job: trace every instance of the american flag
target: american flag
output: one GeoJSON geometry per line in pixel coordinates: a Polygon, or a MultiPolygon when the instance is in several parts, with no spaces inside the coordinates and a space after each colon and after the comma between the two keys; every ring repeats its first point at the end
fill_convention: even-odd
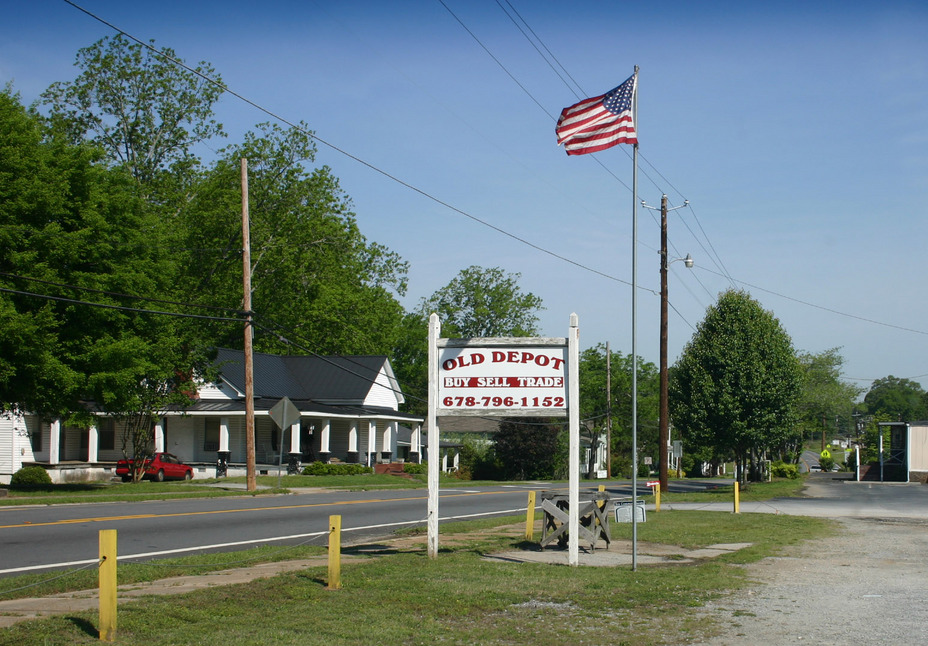
{"type": "Polygon", "coordinates": [[[586,154],[601,151],[621,143],[636,144],[637,140],[633,110],[633,99],[636,91],[637,75],[633,75],[619,86],[605,94],[584,100],[563,110],[558,121],[556,132],[559,145],[563,144],[568,155],[586,154]]]}

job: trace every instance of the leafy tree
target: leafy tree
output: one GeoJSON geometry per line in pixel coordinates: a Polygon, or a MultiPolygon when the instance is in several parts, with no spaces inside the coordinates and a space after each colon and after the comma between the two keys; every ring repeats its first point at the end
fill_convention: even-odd
{"type": "Polygon", "coordinates": [[[461,472],[468,472],[469,479],[480,480],[486,480],[499,479],[502,467],[496,454],[495,448],[492,443],[472,438],[466,438],[462,441],[461,452],[461,472]]]}
{"type": "MultiPolygon", "coordinates": [[[[710,308],[692,340],[686,346],[671,375],[670,400],[672,419],[682,434],[686,450],[713,458],[734,457],[740,466],[753,465],[766,453],[782,446],[795,431],[796,407],[801,393],[802,373],[789,337],[772,314],[766,311],[745,292],[731,290],[720,295],[717,305],[710,308]]],[[[759,468],[751,470],[753,477],[759,477],[759,468]]]]}
{"type": "MultiPolygon", "coordinates": [[[[252,279],[252,307],[259,323],[280,333],[259,335],[255,341],[256,349],[268,352],[292,352],[291,340],[307,351],[332,354],[389,353],[399,335],[403,312],[396,296],[405,294],[408,263],[381,245],[369,242],[359,230],[350,202],[327,167],[306,171],[315,156],[315,147],[305,127],[286,130],[262,123],[259,133],[247,133],[244,143],[223,150],[221,159],[205,173],[205,178],[177,218],[183,238],[176,246],[189,250],[180,281],[186,293],[196,295],[198,302],[225,307],[241,307],[241,158],[248,160],[252,279]]],[[[223,346],[238,347],[242,342],[239,330],[214,330],[223,346]]]]}
{"type": "MultiPolygon", "coordinates": [[[[124,172],[108,170],[97,163],[100,154],[88,145],[73,146],[44,128],[37,116],[29,114],[9,91],[0,94],[0,256],[0,273],[11,291],[0,297],[0,340],[4,350],[0,358],[0,378],[3,406],[21,405],[34,412],[58,415],[80,409],[78,402],[93,395],[99,402],[117,400],[117,390],[111,380],[92,380],[94,373],[117,373],[137,365],[140,346],[161,347],[167,322],[136,311],[83,306],[72,301],[91,300],[112,306],[139,305],[123,301],[113,293],[153,294],[165,287],[171,271],[157,248],[157,228],[135,196],[131,181],[124,172]],[[45,294],[62,300],[32,296],[24,292],[45,294]],[[135,346],[124,353],[118,349],[128,342],[135,346]]],[[[161,369],[170,374],[172,367],[162,363],[161,369]]]]}
{"type": "MultiPolygon", "coordinates": [[[[810,353],[800,353],[798,357],[803,373],[802,391],[798,405],[799,422],[800,426],[798,430],[802,435],[823,432],[822,419],[832,420],[836,418],[850,420],[854,411],[855,403],[862,392],[861,387],[841,381],[841,371],[844,361],[839,348],[833,348],[816,354],[810,353]]],[[[798,461],[800,453],[798,444],[802,436],[795,438],[794,445],[790,450],[798,461]]]]}
{"type": "Polygon", "coordinates": [[[928,407],[926,407],[925,392],[917,382],[904,378],[898,378],[891,375],[874,381],[864,398],[864,402],[870,414],[879,415],[898,421],[914,421],[928,419],[928,407]]]}
{"type": "MultiPolygon", "coordinates": [[[[632,354],[612,353],[611,365],[612,415],[611,449],[613,473],[631,477],[632,419],[631,393],[632,371],[632,354]]],[[[606,393],[607,371],[607,359],[605,345],[601,343],[580,352],[580,401],[581,419],[599,428],[605,428],[608,404],[606,393]]],[[[656,365],[638,358],[638,442],[639,458],[649,454],[656,464],[659,449],[657,424],[659,405],[659,373],[656,365]]]]}
{"type": "Polygon", "coordinates": [[[506,418],[501,423],[495,437],[495,452],[506,479],[514,480],[537,479],[547,479],[555,477],[559,447],[558,438],[563,425],[559,422],[546,423],[540,419],[506,418]]]}
{"type": "Polygon", "coordinates": [[[531,293],[523,293],[518,283],[521,273],[507,273],[499,267],[487,268],[472,266],[463,270],[447,285],[419,303],[418,312],[421,319],[426,321],[431,313],[437,313],[441,319],[442,335],[449,338],[460,338],[506,336],[532,336],[537,334],[538,311],[542,309],[542,300],[531,293]]]}
{"type": "MultiPolygon", "coordinates": [[[[388,353],[396,341],[403,312],[395,296],[405,294],[407,263],[383,246],[367,241],[357,226],[351,205],[328,168],[308,169],[316,153],[306,126],[285,130],[262,123],[257,133],[248,133],[243,142],[220,151],[218,160],[207,168],[196,155],[196,145],[224,134],[212,110],[222,93],[220,76],[204,61],[192,70],[182,67],[171,49],[156,54],[153,49],[116,35],[79,51],[76,64],[83,71],[74,82],[53,84],[43,96],[57,126],[76,140],[86,138],[102,147],[112,164],[130,169],[150,209],[160,211],[166,248],[172,250],[176,272],[171,282],[173,299],[235,310],[241,309],[241,158],[249,159],[253,306],[261,330],[273,329],[273,333],[256,336],[255,349],[272,352],[388,353]]],[[[205,345],[241,346],[242,331],[226,325],[198,322],[182,326],[191,349],[205,345]]]]}
{"type": "Polygon", "coordinates": [[[139,460],[150,454],[150,430],[154,419],[171,404],[186,401],[183,375],[191,373],[191,354],[184,349],[173,318],[147,312],[144,297],[158,297],[168,291],[173,271],[168,257],[161,253],[158,221],[137,197],[136,184],[125,171],[100,164],[100,150],[88,145],[72,145],[19,104],[19,100],[8,91],[0,94],[0,281],[5,287],[0,299],[0,406],[87,423],[90,415],[84,403],[91,400],[102,410],[122,419],[143,418],[144,441],[124,437],[124,453],[139,460]],[[120,294],[133,294],[144,299],[127,299],[120,294]]]}
{"type": "Polygon", "coordinates": [[[864,425],[862,436],[861,459],[861,464],[878,464],[880,459],[881,435],[882,437],[882,445],[885,452],[889,451],[891,444],[891,426],[881,426],[880,423],[899,421],[894,416],[883,413],[878,413],[869,417],[864,425]]]}
{"type": "Polygon", "coordinates": [[[73,81],[54,83],[43,95],[44,102],[51,107],[52,115],[69,133],[73,143],[88,140],[105,150],[110,159],[129,168],[138,182],[149,187],[170,168],[177,170],[195,165],[193,145],[223,134],[222,126],[213,119],[213,106],[222,94],[221,79],[209,64],[202,62],[192,71],[174,63],[179,60],[171,48],[165,48],[163,56],[120,35],[105,38],[78,52],[75,65],[84,71],[73,81]]]}

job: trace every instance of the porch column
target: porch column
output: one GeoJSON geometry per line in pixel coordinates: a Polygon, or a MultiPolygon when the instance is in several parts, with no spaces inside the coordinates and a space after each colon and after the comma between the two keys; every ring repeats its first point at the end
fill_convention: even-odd
{"type": "MultiPolygon", "coordinates": [[[[320,436],[320,451],[326,453],[330,452],[331,419],[325,419],[322,424],[320,436]]],[[[355,435],[355,446],[356,444],[356,433],[355,435]]],[[[350,445],[348,450],[351,450],[350,445]]]]}
{"type": "Polygon", "coordinates": [[[330,456],[331,419],[323,419],[320,426],[319,439],[319,446],[318,459],[322,462],[327,462],[330,456]]]}
{"type": "Polygon", "coordinates": [[[230,434],[228,417],[220,417],[219,424],[219,432],[217,456],[216,475],[217,478],[227,476],[228,470],[228,464],[230,460],[231,454],[229,447],[230,434]]]}
{"type": "Polygon", "coordinates": [[[350,425],[348,437],[348,450],[349,458],[353,453],[354,457],[354,460],[348,459],[349,462],[357,462],[357,458],[359,451],[359,442],[358,421],[354,420],[350,425]]]}
{"type": "Polygon", "coordinates": [[[376,426],[376,421],[372,419],[368,421],[368,455],[367,466],[369,467],[373,466],[376,462],[375,456],[377,451],[376,446],[377,439],[376,426]]]}
{"type": "Polygon", "coordinates": [[[290,434],[289,453],[300,453],[300,434],[301,424],[299,421],[290,426],[290,434]]]}
{"type": "Polygon", "coordinates": [[[219,424],[219,442],[218,451],[225,452],[229,452],[230,432],[229,421],[229,417],[221,417],[219,424]]]}
{"type": "Polygon", "coordinates": [[[49,451],[49,464],[58,464],[60,461],[60,445],[61,423],[60,419],[55,419],[50,424],[49,451]]]}
{"type": "Polygon", "coordinates": [[[98,461],[99,431],[95,423],[89,426],[88,431],[88,446],[87,463],[94,463],[98,461]]]}
{"type": "Polygon", "coordinates": [[[395,433],[394,431],[396,422],[388,422],[383,432],[382,439],[382,456],[385,461],[392,461],[392,458],[395,453],[394,447],[395,437],[395,433]]]}
{"type": "Polygon", "coordinates": [[[410,461],[416,463],[421,463],[422,452],[421,449],[422,427],[420,422],[412,431],[410,441],[410,461]]]}
{"type": "Polygon", "coordinates": [[[159,419],[155,424],[154,431],[154,452],[165,452],[164,441],[164,423],[163,419],[159,419]]]}
{"type": "Polygon", "coordinates": [[[296,475],[300,474],[302,469],[301,460],[300,440],[301,428],[301,422],[298,421],[290,426],[290,438],[288,455],[287,472],[288,475],[296,475]]]}

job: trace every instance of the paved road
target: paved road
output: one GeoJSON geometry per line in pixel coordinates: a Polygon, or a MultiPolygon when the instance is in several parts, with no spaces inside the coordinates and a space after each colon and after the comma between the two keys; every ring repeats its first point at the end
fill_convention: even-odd
{"type": "MultiPolygon", "coordinates": [[[[355,492],[316,490],[293,495],[134,502],[0,507],[0,576],[8,576],[36,570],[65,569],[96,561],[100,529],[117,529],[119,559],[163,557],[174,554],[243,549],[262,544],[283,545],[325,540],[330,515],[340,515],[346,542],[389,534],[402,526],[425,525],[427,514],[427,493],[426,489],[355,492]]],[[[542,482],[529,484],[450,488],[440,491],[439,515],[442,521],[491,515],[511,515],[525,511],[528,491],[565,487],[542,482]]],[[[630,484],[623,482],[609,482],[604,484],[613,496],[631,496],[630,484]]],[[[706,488],[706,482],[688,481],[673,484],[678,491],[706,488]]],[[[648,488],[641,481],[638,495],[648,494],[648,488]]]]}
{"type": "MultiPolygon", "coordinates": [[[[811,473],[808,478],[802,498],[782,498],[759,502],[751,500],[749,488],[741,497],[740,508],[741,513],[778,513],[819,517],[842,518],[887,518],[928,519],[928,486],[914,483],[895,483],[857,482],[852,480],[852,474],[838,473],[811,473]]],[[[706,509],[720,511],[732,511],[733,502],[708,504],[686,503],[665,506],[670,509],[706,509]]]]}

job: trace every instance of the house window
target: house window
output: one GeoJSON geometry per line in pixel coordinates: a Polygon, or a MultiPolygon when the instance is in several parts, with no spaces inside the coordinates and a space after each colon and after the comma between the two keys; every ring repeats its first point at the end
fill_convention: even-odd
{"type": "Polygon", "coordinates": [[[43,445],[41,427],[36,429],[32,432],[29,435],[31,447],[33,452],[41,452],[43,449],[43,445]]]}
{"type": "Polygon", "coordinates": [[[220,420],[217,418],[205,418],[205,427],[203,451],[219,451],[220,420]]]}
{"type": "Polygon", "coordinates": [[[98,436],[98,450],[111,451],[115,449],[115,426],[113,418],[101,418],[97,420],[98,436]]]}

